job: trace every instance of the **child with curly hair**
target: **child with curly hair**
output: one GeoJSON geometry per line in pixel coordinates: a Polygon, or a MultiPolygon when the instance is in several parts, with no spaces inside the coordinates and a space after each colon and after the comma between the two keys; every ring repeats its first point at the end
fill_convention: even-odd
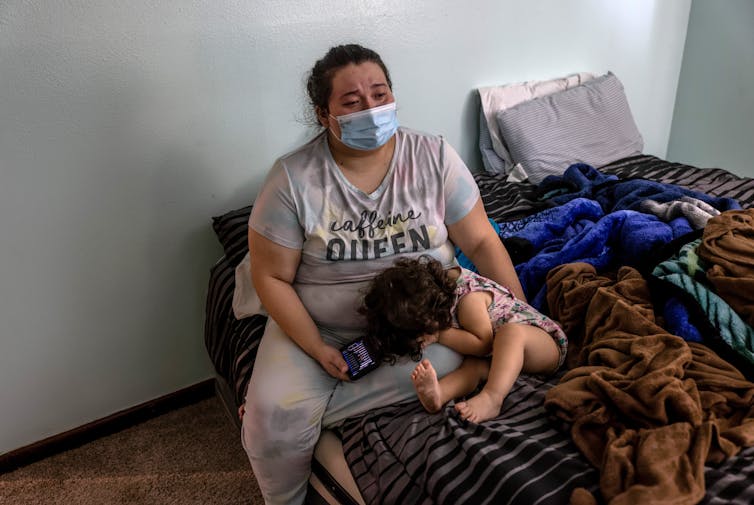
{"type": "Polygon", "coordinates": [[[564,362],[567,348],[566,336],[558,324],[515,296],[508,288],[462,267],[443,269],[440,262],[428,256],[422,256],[417,259],[403,258],[376,276],[371,283],[359,310],[367,319],[366,343],[379,360],[394,363],[397,357],[408,356],[419,363],[410,375],[422,404],[429,413],[438,412],[447,401],[471,394],[483,380],[487,382],[478,394],[467,400],[456,403],[455,408],[463,419],[478,423],[494,418],[499,414],[503,401],[520,373],[551,374],[564,362]],[[467,356],[459,368],[439,379],[431,363],[421,358],[424,347],[433,343],[439,343],[467,356]]]}

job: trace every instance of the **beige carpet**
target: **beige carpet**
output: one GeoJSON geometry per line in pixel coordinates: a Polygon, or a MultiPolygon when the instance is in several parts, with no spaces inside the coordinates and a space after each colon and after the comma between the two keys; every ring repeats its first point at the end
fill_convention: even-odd
{"type": "Polygon", "coordinates": [[[178,504],[182,505],[247,504],[255,505],[264,503],[240,442],[238,431],[226,414],[220,401],[214,397],[158,417],[138,425],[0,476],[0,504],[26,505],[51,504],[80,505],[101,505],[116,504],[143,505],[178,504]]]}

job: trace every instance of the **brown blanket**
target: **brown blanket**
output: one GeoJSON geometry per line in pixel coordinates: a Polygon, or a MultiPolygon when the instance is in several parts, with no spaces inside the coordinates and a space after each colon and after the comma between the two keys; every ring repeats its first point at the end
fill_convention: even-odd
{"type": "MultiPolygon", "coordinates": [[[[568,330],[573,349],[569,350],[569,363],[576,364],[546,396],[545,405],[549,412],[571,423],[571,435],[577,446],[599,471],[602,497],[611,504],[694,504],[704,497],[704,463],[719,461],[754,443],[754,386],[734,368],[703,345],[686,342],[663,329],[656,321],[646,282],[636,270],[625,267],[611,277],[597,274],[592,266],[584,263],[573,263],[554,268],[548,276],[548,303],[553,316],[568,330]]],[[[589,503],[592,498],[581,489],[572,494],[572,503],[589,503]]]]}
{"type": "Polygon", "coordinates": [[[700,258],[711,265],[706,273],[708,279],[714,287],[717,294],[721,296],[750,326],[754,326],[754,209],[725,212],[708,221],[703,233],[702,241],[697,252],[700,258]]]}

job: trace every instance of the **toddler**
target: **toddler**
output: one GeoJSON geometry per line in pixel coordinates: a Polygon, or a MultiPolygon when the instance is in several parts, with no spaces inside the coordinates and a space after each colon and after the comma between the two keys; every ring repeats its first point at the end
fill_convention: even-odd
{"type": "Polygon", "coordinates": [[[519,373],[547,374],[554,372],[564,361],[567,348],[566,336],[558,324],[514,296],[506,287],[462,267],[443,268],[440,262],[428,256],[422,256],[417,259],[403,258],[373,278],[359,310],[367,319],[366,343],[379,360],[394,363],[398,356],[408,356],[419,363],[410,375],[424,409],[431,413],[438,412],[447,401],[471,394],[483,380],[487,382],[478,394],[465,401],[456,403],[455,408],[463,419],[478,423],[497,417],[504,401],[519,373]],[[436,341],[466,356],[460,367],[439,380],[430,361],[421,358],[423,348],[436,341]]]}

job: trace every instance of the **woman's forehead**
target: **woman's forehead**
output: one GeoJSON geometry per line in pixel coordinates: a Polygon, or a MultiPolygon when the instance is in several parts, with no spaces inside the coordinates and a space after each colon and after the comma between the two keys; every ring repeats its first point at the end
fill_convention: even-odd
{"type": "Polygon", "coordinates": [[[374,86],[383,85],[387,85],[387,79],[381,67],[375,63],[370,61],[366,61],[358,64],[351,63],[337,70],[333,76],[332,84],[333,96],[337,96],[352,91],[368,89],[374,86]]]}

